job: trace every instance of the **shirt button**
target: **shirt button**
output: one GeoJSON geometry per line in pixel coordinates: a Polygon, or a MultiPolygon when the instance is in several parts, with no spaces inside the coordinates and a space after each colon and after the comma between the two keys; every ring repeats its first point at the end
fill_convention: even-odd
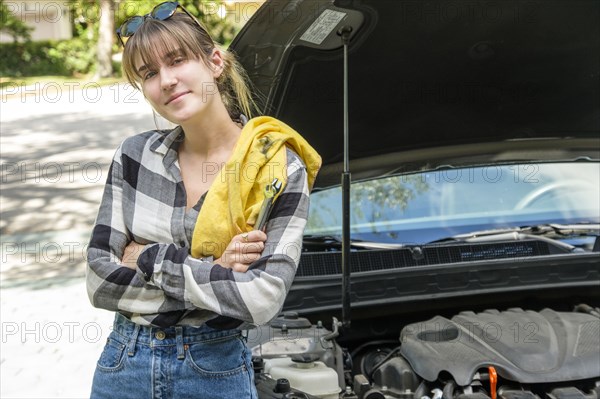
{"type": "Polygon", "coordinates": [[[164,331],[157,331],[155,334],[155,338],[162,341],[163,340],[165,339],[166,335],[164,331]]]}

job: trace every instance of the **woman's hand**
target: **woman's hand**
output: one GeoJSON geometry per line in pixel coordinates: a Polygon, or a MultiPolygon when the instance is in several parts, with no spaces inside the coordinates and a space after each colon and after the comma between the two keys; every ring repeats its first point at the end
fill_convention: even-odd
{"type": "Polygon", "coordinates": [[[266,234],[262,231],[256,230],[234,236],[223,253],[220,258],[215,260],[214,262],[224,267],[229,268],[237,272],[246,272],[250,264],[259,259],[264,249],[264,244],[267,238],[266,234]]]}
{"type": "Polygon", "coordinates": [[[123,266],[136,270],[137,266],[137,260],[145,246],[134,241],[131,241],[124,250],[123,256],[121,262],[123,266]]]}

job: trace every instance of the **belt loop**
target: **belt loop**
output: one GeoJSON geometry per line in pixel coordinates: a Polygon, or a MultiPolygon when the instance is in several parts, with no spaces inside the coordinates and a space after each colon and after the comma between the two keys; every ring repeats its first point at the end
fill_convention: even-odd
{"type": "Polygon", "coordinates": [[[180,325],[175,327],[176,334],[177,354],[177,358],[182,361],[185,357],[183,338],[183,329],[180,325]]]}
{"type": "Polygon", "coordinates": [[[137,339],[140,329],[140,325],[136,323],[135,326],[134,330],[130,336],[130,340],[128,344],[128,351],[127,353],[129,357],[134,356],[135,352],[135,348],[137,339]]]}

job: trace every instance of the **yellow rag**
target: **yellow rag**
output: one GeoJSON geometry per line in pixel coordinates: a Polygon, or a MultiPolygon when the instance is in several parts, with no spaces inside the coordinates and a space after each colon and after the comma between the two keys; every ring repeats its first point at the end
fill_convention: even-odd
{"type": "Polygon", "coordinates": [[[280,194],[284,190],[287,179],[287,164],[286,147],[292,149],[306,164],[309,190],[311,190],[321,164],[321,157],[300,134],[284,123],[274,118],[263,116],[249,120],[243,129],[230,158],[221,170],[210,187],[200,211],[194,230],[192,240],[191,255],[196,258],[212,256],[219,259],[228,244],[235,235],[252,230],[264,198],[264,188],[276,178],[283,184],[280,194]]]}

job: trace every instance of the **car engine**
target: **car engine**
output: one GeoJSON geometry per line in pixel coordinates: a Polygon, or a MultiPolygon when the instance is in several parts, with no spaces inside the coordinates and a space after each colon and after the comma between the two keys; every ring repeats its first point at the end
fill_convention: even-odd
{"type": "Polygon", "coordinates": [[[546,309],[535,311],[512,308],[503,311],[487,310],[481,312],[463,311],[450,318],[435,316],[425,321],[407,324],[402,328],[397,341],[383,340],[366,340],[350,349],[338,344],[341,324],[334,317],[329,330],[320,322],[314,324],[292,312],[284,314],[266,326],[248,332],[248,343],[252,348],[256,383],[260,398],[293,398],[420,399],[577,399],[600,399],[600,309],[581,304],[569,312],[546,309]]]}

